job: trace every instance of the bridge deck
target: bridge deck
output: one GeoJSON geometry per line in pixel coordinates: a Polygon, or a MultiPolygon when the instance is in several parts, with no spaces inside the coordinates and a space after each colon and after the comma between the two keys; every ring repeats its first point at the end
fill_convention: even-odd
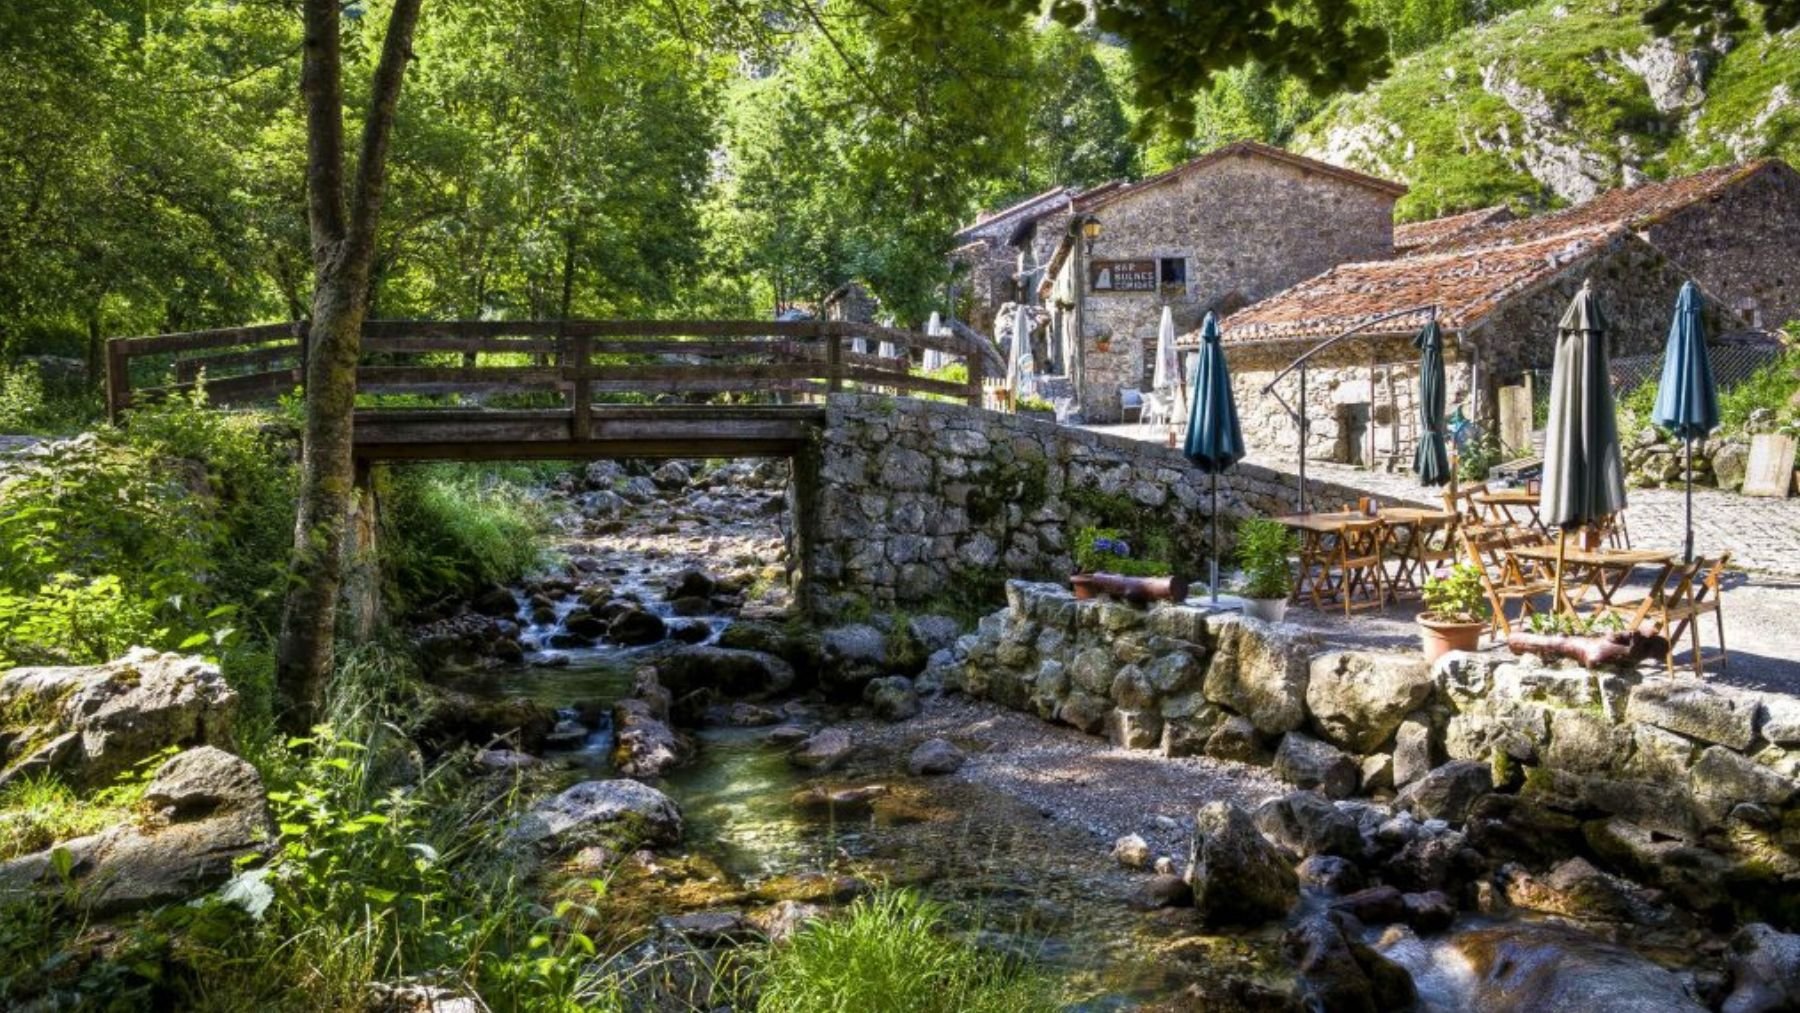
{"type": "Polygon", "coordinates": [[[488,460],[632,457],[787,457],[804,447],[825,416],[821,405],[779,406],[768,405],[634,406],[595,405],[590,409],[588,438],[577,439],[571,410],[387,409],[358,411],[355,424],[355,453],[362,460],[488,460]]]}

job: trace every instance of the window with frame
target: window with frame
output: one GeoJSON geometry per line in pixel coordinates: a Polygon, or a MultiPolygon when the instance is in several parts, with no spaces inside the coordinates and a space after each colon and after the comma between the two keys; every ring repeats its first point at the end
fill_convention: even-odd
{"type": "Polygon", "coordinates": [[[1187,281],[1187,262],[1185,257],[1165,257],[1158,259],[1158,269],[1159,285],[1166,287],[1180,287],[1185,288],[1187,281]]]}

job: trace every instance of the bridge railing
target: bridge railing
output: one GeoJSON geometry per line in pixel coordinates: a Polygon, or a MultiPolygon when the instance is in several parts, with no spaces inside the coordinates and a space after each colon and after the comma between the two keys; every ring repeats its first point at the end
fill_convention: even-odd
{"type": "MultiPolygon", "coordinates": [[[[695,321],[441,321],[379,320],[364,322],[357,391],[365,395],[553,394],[572,412],[579,436],[596,399],[616,401],[627,395],[822,395],[854,387],[954,398],[980,406],[983,375],[998,353],[958,335],[933,335],[854,322],[729,320],[695,321]],[[911,349],[936,349],[965,364],[967,379],[951,380],[919,374],[911,359],[911,349]],[[886,343],[896,354],[875,354],[886,343]]],[[[107,401],[113,418],[137,401],[192,389],[203,381],[208,400],[225,405],[271,401],[304,385],[307,324],[294,322],[111,340],[107,346],[107,401]]]]}

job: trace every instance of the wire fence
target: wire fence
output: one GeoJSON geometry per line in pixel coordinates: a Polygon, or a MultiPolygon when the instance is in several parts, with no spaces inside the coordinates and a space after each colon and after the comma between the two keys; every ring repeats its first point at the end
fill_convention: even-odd
{"type": "MultiPolygon", "coordinates": [[[[1713,345],[1709,347],[1709,357],[1716,383],[1721,391],[1727,391],[1748,381],[1760,370],[1781,358],[1784,353],[1783,345],[1768,344],[1713,345]]],[[[1647,383],[1655,384],[1660,377],[1663,354],[1659,353],[1622,357],[1611,360],[1612,385],[1615,396],[1622,396],[1647,383]]],[[[1552,372],[1549,368],[1529,370],[1533,395],[1533,428],[1542,429],[1547,423],[1552,372]]]]}

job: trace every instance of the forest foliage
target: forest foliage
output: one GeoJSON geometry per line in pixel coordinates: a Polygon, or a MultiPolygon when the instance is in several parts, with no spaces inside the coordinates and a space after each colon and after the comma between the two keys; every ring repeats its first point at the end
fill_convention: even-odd
{"type": "MultiPolygon", "coordinates": [[[[916,324],[941,305],[953,232],[977,212],[1059,184],[1079,185],[1155,172],[1232,139],[1295,142],[1358,113],[1330,87],[1359,84],[1348,51],[1380,44],[1358,67],[1396,66],[1380,120],[1397,120],[1408,136],[1383,154],[1422,194],[1419,213],[1484,199],[1544,200],[1505,151],[1467,141],[1440,92],[1475,110],[1484,99],[1477,72],[1425,89],[1435,56],[1527,0],[1354,0],[1340,42],[1350,50],[1311,58],[1272,39],[1305,40],[1335,8],[1324,0],[1295,6],[1202,60],[1160,59],[1161,77],[1149,81],[1143,37],[1187,5],[1102,4],[1096,23],[1067,27],[1074,8],[1006,0],[729,4],[698,0],[498,0],[426,4],[391,152],[391,184],[370,291],[372,315],[389,317],[756,316],[816,301],[850,279],[865,281],[899,322],[916,324]],[[1431,158],[1402,159],[1400,147],[1417,143],[1431,158]]],[[[299,92],[299,19],[283,6],[208,0],[48,0],[0,12],[0,232],[0,363],[48,353],[97,361],[100,338],[304,316],[312,283],[304,203],[304,128],[299,92]]],[[[348,108],[360,110],[385,21],[385,0],[360,0],[345,7],[348,108]]],[[[1719,72],[1732,107],[1749,117],[1778,79],[1737,59],[1719,72]]],[[[1583,55],[1555,49],[1542,74],[1578,73],[1583,55]]],[[[1740,50],[1768,46],[1752,7],[1740,50]]],[[[1668,164],[1731,154],[1717,142],[1668,164]]],[[[1628,16],[1609,31],[1648,37],[1628,16]]],[[[1538,36],[1513,40],[1526,59],[1538,36]]]]}

